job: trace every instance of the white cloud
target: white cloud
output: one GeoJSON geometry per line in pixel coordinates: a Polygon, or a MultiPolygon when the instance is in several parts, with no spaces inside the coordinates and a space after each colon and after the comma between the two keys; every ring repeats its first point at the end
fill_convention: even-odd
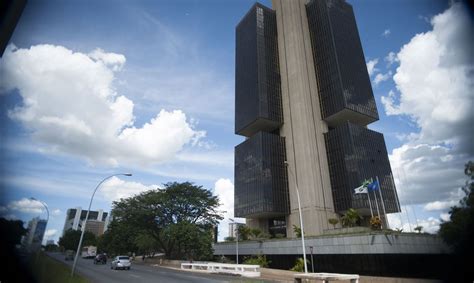
{"type": "Polygon", "coordinates": [[[50,229],[46,230],[46,231],[44,235],[46,239],[49,238],[50,238],[56,235],[58,231],[59,230],[53,229],[50,229]]]}
{"type": "MultiPolygon", "coordinates": [[[[472,22],[463,3],[454,3],[445,11],[431,19],[433,30],[415,35],[410,41],[401,48],[397,55],[399,65],[393,78],[398,92],[389,91],[389,95],[381,99],[387,115],[403,115],[409,117],[415,124],[419,131],[408,134],[405,144],[393,150],[390,159],[401,201],[408,201],[424,205],[424,208],[431,211],[435,209],[446,210],[449,204],[457,202],[464,194],[460,190],[466,178],[463,173],[464,165],[467,161],[473,159],[472,130],[474,96],[472,95],[474,66],[470,54],[473,45],[469,41],[472,30],[472,22]]],[[[435,227],[438,220],[426,219],[426,226],[435,227]]]]}
{"type": "Polygon", "coordinates": [[[376,66],[378,62],[378,58],[374,58],[376,59],[370,60],[367,62],[366,63],[369,76],[371,76],[376,72],[379,70],[374,66],[376,66]]]}
{"type": "Polygon", "coordinates": [[[391,71],[388,72],[384,74],[380,73],[379,73],[376,75],[373,81],[373,82],[376,86],[382,82],[387,80],[391,77],[392,73],[391,71]]]}
{"type": "Polygon", "coordinates": [[[127,198],[149,190],[154,190],[160,187],[157,185],[144,185],[137,182],[133,182],[125,181],[119,178],[114,176],[102,184],[101,189],[100,187],[99,193],[106,199],[110,202],[118,200],[122,198],[127,198]]]}
{"type": "Polygon", "coordinates": [[[386,29],[382,34],[382,36],[387,38],[391,33],[390,29],[386,29]]]}
{"type": "Polygon", "coordinates": [[[61,210],[59,209],[56,209],[52,210],[51,214],[54,216],[59,216],[61,214],[61,210]]]}
{"type": "Polygon", "coordinates": [[[24,103],[9,112],[9,116],[23,124],[31,132],[34,139],[44,145],[49,152],[70,154],[83,157],[92,162],[114,165],[125,163],[132,163],[144,165],[168,161],[185,146],[195,144],[205,135],[205,131],[196,131],[188,121],[185,114],[179,110],[170,111],[162,110],[152,119],[140,127],[135,124],[134,103],[124,96],[118,95],[113,86],[116,72],[121,69],[126,60],[122,54],[107,53],[98,48],[89,54],[74,52],[62,46],[44,45],[37,45],[27,49],[17,49],[11,46],[6,50],[0,65],[1,81],[0,91],[18,89],[24,103]]]}
{"type": "Polygon", "coordinates": [[[24,213],[34,214],[38,214],[42,213],[45,209],[42,203],[36,200],[34,200],[26,198],[22,198],[22,199],[14,201],[12,201],[5,206],[0,207],[0,212],[5,213],[9,211],[16,211],[24,213]]]}
{"type": "Polygon", "coordinates": [[[455,200],[450,200],[452,201],[436,201],[428,203],[424,206],[424,210],[429,211],[444,210],[448,209],[453,206],[457,205],[459,202],[455,200]]]}
{"type": "Polygon", "coordinates": [[[412,207],[408,209],[402,205],[402,213],[388,214],[388,218],[391,229],[403,229],[403,232],[417,232],[413,229],[418,226],[423,226],[422,232],[424,232],[432,234],[436,234],[443,219],[447,215],[441,214],[439,218],[431,217],[431,216],[424,218],[415,217],[412,207]]]}
{"type": "Polygon", "coordinates": [[[245,219],[241,218],[234,218],[234,186],[231,180],[222,178],[215,182],[214,190],[214,194],[218,196],[221,204],[219,208],[220,211],[224,212],[224,219],[220,223],[218,228],[219,232],[219,239],[222,240],[228,236],[229,218],[233,218],[237,222],[241,223],[245,223],[245,219]]]}
{"type": "Polygon", "coordinates": [[[389,52],[389,54],[383,59],[387,62],[388,66],[390,66],[395,63],[400,61],[399,60],[397,57],[397,54],[394,52],[389,52]]]}

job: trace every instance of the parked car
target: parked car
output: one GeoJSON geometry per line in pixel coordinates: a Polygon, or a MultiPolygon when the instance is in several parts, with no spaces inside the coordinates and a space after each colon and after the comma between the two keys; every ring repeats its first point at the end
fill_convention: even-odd
{"type": "Polygon", "coordinates": [[[125,269],[129,270],[131,266],[131,264],[129,256],[116,256],[112,262],[111,263],[111,269],[125,269]]]}
{"type": "Polygon", "coordinates": [[[66,250],[65,255],[65,259],[66,261],[70,260],[74,260],[74,251],[72,250],[66,250]]]}
{"type": "Polygon", "coordinates": [[[98,254],[94,259],[94,264],[106,264],[107,262],[107,258],[106,254],[102,253],[100,254],[98,254]]]}

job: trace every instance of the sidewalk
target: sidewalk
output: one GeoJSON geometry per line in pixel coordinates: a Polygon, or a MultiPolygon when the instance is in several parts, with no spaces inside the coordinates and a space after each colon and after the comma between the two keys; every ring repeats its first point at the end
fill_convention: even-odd
{"type": "MultiPolygon", "coordinates": [[[[261,276],[259,279],[271,281],[275,282],[288,283],[294,283],[294,274],[299,273],[291,271],[275,269],[265,268],[260,268],[261,276]]],[[[443,282],[440,280],[421,279],[407,278],[383,277],[366,276],[360,276],[359,283],[434,283],[443,282]]],[[[133,264],[146,264],[152,266],[159,266],[164,268],[168,268],[176,270],[181,270],[180,266],[181,262],[186,262],[188,261],[168,260],[162,260],[162,264],[159,263],[159,258],[147,258],[143,263],[140,257],[137,256],[133,264]]],[[[340,282],[349,282],[349,280],[345,281],[337,281],[340,282]]],[[[187,270],[183,272],[194,272],[187,270]]],[[[319,282],[318,280],[313,282],[319,282]]]]}

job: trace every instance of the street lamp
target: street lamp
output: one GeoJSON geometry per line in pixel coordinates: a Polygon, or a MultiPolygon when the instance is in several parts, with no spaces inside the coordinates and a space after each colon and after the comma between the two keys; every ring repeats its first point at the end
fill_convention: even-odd
{"type": "Polygon", "coordinates": [[[238,257],[238,241],[239,237],[238,224],[240,223],[235,222],[234,219],[230,218],[229,219],[230,221],[235,224],[237,228],[236,231],[236,264],[239,264],[238,257]]]}
{"type": "Polygon", "coordinates": [[[307,266],[306,254],[304,236],[304,229],[302,215],[300,200],[300,197],[297,182],[295,175],[292,172],[287,161],[285,161],[285,164],[289,171],[291,175],[292,174],[295,181],[295,189],[296,187],[298,205],[300,222],[301,232],[302,245],[303,251],[304,265],[305,273],[308,273],[307,266]]]}
{"type": "Polygon", "coordinates": [[[119,173],[121,174],[117,174],[111,175],[103,179],[96,187],[91,197],[90,203],[86,215],[85,220],[82,226],[82,230],[80,238],[75,257],[72,269],[71,276],[72,277],[73,277],[77,262],[82,243],[83,238],[89,214],[94,196],[96,192],[102,183],[106,181],[106,180],[115,176],[121,175],[126,176],[132,176],[132,174],[130,173],[119,173]]]}

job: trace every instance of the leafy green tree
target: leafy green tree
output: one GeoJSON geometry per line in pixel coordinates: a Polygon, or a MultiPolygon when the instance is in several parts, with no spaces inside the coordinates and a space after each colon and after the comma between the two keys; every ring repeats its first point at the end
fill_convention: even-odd
{"type": "Polygon", "coordinates": [[[139,254],[150,254],[155,251],[158,250],[158,245],[155,239],[147,233],[143,232],[144,233],[140,233],[134,237],[134,243],[138,250],[139,254]]]}
{"type": "Polygon", "coordinates": [[[239,225],[237,230],[239,238],[239,241],[244,241],[249,240],[251,233],[251,228],[246,225],[239,225]]]}
{"type": "Polygon", "coordinates": [[[348,209],[341,219],[342,221],[343,226],[348,227],[352,227],[357,225],[362,218],[358,212],[358,211],[352,208],[348,209]]]}
{"type": "Polygon", "coordinates": [[[470,161],[465,166],[465,173],[469,178],[466,183],[462,188],[466,195],[460,200],[459,205],[451,208],[449,212],[450,216],[450,219],[440,225],[439,234],[447,244],[451,246],[456,254],[470,256],[472,256],[474,251],[473,247],[474,231],[474,162],[470,161]]]}
{"type": "Polygon", "coordinates": [[[256,256],[246,257],[244,260],[244,264],[254,265],[258,265],[261,267],[268,267],[271,262],[270,260],[267,260],[266,256],[261,254],[256,256]]]}
{"type": "Polygon", "coordinates": [[[234,237],[232,237],[228,236],[230,237],[226,237],[225,236],[224,241],[228,242],[232,242],[236,241],[236,238],[234,237]]]}
{"type": "Polygon", "coordinates": [[[262,230],[261,230],[257,228],[251,228],[250,233],[252,237],[252,238],[256,239],[260,238],[263,233],[262,230]]]}
{"type": "Polygon", "coordinates": [[[301,238],[302,235],[301,228],[295,225],[293,225],[293,230],[296,235],[297,238],[301,238]]]}
{"type": "Polygon", "coordinates": [[[16,245],[20,244],[21,238],[24,234],[25,235],[27,230],[23,227],[23,221],[19,220],[8,220],[4,218],[0,218],[0,229],[3,233],[2,240],[4,239],[5,240],[1,243],[3,244],[4,248],[11,248],[13,249],[16,245]]]}
{"type": "Polygon", "coordinates": [[[188,182],[180,183],[175,182],[165,184],[163,189],[151,190],[129,198],[114,202],[112,214],[114,218],[115,226],[110,233],[114,238],[118,232],[123,231],[135,240],[138,235],[143,233],[153,238],[159,249],[165,253],[167,257],[176,259],[212,257],[212,229],[223,217],[218,213],[219,201],[217,196],[213,196],[210,191],[188,182]],[[135,235],[131,230],[136,230],[135,235]]]}
{"type": "MultiPolygon", "coordinates": [[[[74,230],[70,229],[58,240],[58,245],[64,247],[65,250],[72,250],[76,251],[78,245],[80,240],[81,232],[80,230],[74,230]]],[[[91,246],[89,245],[96,246],[97,244],[97,240],[95,235],[89,231],[85,231],[83,239],[82,246],[91,246]]]]}
{"type": "Polygon", "coordinates": [[[304,259],[302,258],[298,258],[296,262],[294,267],[290,269],[291,271],[302,272],[304,271],[304,259]]]}

